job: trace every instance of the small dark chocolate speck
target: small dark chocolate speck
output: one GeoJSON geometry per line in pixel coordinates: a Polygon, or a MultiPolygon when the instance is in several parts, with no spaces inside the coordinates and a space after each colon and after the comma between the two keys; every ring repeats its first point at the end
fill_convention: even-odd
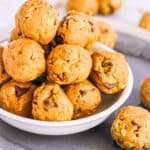
{"type": "Polygon", "coordinates": [[[81,90],[79,91],[81,95],[81,96],[85,96],[87,92],[86,90],[81,90]]]}
{"type": "Polygon", "coordinates": [[[49,100],[45,100],[43,101],[44,105],[48,106],[49,104],[49,100]]]}
{"type": "Polygon", "coordinates": [[[141,128],[141,125],[138,123],[134,121],[131,121],[132,125],[137,126],[139,128],[141,128]]]}
{"type": "Polygon", "coordinates": [[[20,36],[23,34],[20,32],[19,31],[17,35],[20,36]]]}
{"type": "Polygon", "coordinates": [[[88,21],[91,27],[91,32],[94,32],[94,24],[90,21],[88,21]]]}
{"type": "Polygon", "coordinates": [[[24,94],[30,89],[28,88],[23,88],[16,86],[15,87],[15,92],[17,97],[20,97],[24,94]]]}
{"type": "Polygon", "coordinates": [[[64,73],[60,73],[62,74],[57,74],[57,77],[62,81],[64,81],[64,73]]]}

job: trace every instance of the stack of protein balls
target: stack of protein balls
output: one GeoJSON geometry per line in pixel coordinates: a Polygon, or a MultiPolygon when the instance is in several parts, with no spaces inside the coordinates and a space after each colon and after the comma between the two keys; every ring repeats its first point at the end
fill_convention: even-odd
{"type": "Polygon", "coordinates": [[[56,11],[53,7],[43,0],[27,0],[18,11],[15,17],[15,27],[11,33],[9,42],[5,49],[1,48],[1,53],[3,60],[1,63],[1,73],[2,79],[1,83],[5,83],[1,87],[0,93],[1,105],[6,110],[21,116],[28,117],[33,117],[34,119],[52,121],[63,121],[85,117],[94,113],[97,109],[101,102],[101,95],[100,91],[106,94],[112,94],[120,92],[126,87],[128,80],[128,70],[126,61],[123,55],[117,53],[113,53],[101,51],[93,53],[91,49],[93,43],[99,39],[100,32],[98,23],[94,21],[91,17],[79,12],[73,11],[68,12],[66,16],[60,21],[60,20],[56,11]]]}

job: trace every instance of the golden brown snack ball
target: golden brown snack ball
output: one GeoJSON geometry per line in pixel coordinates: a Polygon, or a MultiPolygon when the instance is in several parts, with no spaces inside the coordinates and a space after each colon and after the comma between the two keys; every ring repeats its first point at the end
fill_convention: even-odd
{"type": "Polygon", "coordinates": [[[67,5],[66,7],[67,11],[70,10],[74,10],[85,13],[91,16],[96,15],[98,12],[99,8],[99,4],[97,0],[68,0],[66,5],[67,5]]]}
{"type": "Polygon", "coordinates": [[[9,43],[7,47],[4,49],[3,56],[4,65],[7,72],[14,80],[21,82],[27,82],[35,79],[40,76],[44,71],[45,73],[46,65],[44,54],[44,51],[38,43],[30,39],[22,38],[21,39],[15,40],[9,43]]]}
{"type": "Polygon", "coordinates": [[[58,15],[56,11],[53,7],[43,0],[27,0],[21,7],[18,11],[15,18],[16,26],[21,32],[25,37],[30,38],[44,45],[45,45],[52,41],[54,38],[55,37],[57,28],[59,24],[59,20],[58,15]]]}
{"type": "Polygon", "coordinates": [[[121,91],[127,86],[128,80],[128,70],[127,63],[124,56],[122,54],[118,53],[102,51],[97,51],[92,54],[92,57],[93,63],[92,70],[90,76],[93,81],[102,92],[106,94],[112,94],[117,93],[121,91]]]}
{"type": "Polygon", "coordinates": [[[78,45],[85,48],[90,49],[95,41],[97,41],[98,35],[99,35],[98,31],[99,32],[97,23],[90,17],[85,14],[84,14],[80,12],[73,11],[69,11],[68,13],[63,19],[60,24],[58,28],[56,39],[57,43],[60,44],[64,43],[65,44],[69,44],[78,45]]]}
{"type": "Polygon", "coordinates": [[[32,104],[33,94],[34,91],[36,87],[34,84],[30,83],[23,83],[14,81],[10,81],[6,83],[1,87],[0,94],[0,100],[2,103],[2,108],[12,113],[16,114],[20,116],[27,117],[31,117],[32,104]]]}
{"type": "Polygon", "coordinates": [[[149,12],[145,12],[142,17],[140,21],[139,26],[149,31],[150,31],[150,10],[149,12]]]}
{"type": "Polygon", "coordinates": [[[58,85],[54,83],[45,83],[43,84],[35,90],[34,95],[34,97],[32,105],[32,113],[35,119],[47,121],[64,121],[71,120],[73,116],[73,106],[69,99],[67,97],[64,92],[59,85],[58,85]]]}
{"type": "Polygon", "coordinates": [[[96,111],[98,106],[100,105],[101,101],[101,96],[100,92],[90,81],[86,80],[85,81],[78,83],[70,85],[66,87],[65,91],[68,97],[72,103],[74,107],[74,115],[73,119],[76,119],[88,116],[92,114],[96,111]]]}
{"type": "Polygon", "coordinates": [[[117,11],[117,10],[121,8],[122,4],[122,0],[98,0],[99,4],[99,12],[104,15],[108,15],[113,13],[117,11]]]}
{"type": "Polygon", "coordinates": [[[150,148],[150,113],[146,110],[140,107],[134,106],[126,106],[128,107],[121,108],[115,118],[112,124],[111,130],[111,134],[113,139],[122,149],[131,150],[140,150],[150,148]]]}
{"type": "Polygon", "coordinates": [[[146,78],[143,83],[141,89],[141,101],[146,107],[150,108],[150,76],[146,78]]]}
{"type": "Polygon", "coordinates": [[[105,22],[101,21],[98,22],[99,28],[99,34],[100,32],[98,41],[104,44],[109,47],[114,48],[116,44],[117,37],[117,33],[116,32],[111,25],[105,22]]]}
{"type": "Polygon", "coordinates": [[[86,79],[89,75],[92,65],[92,60],[88,51],[87,51],[83,48],[79,46],[73,45],[61,44],[63,45],[59,45],[52,49],[47,59],[47,76],[48,80],[55,82],[61,85],[77,83],[82,81],[86,79]]]}
{"type": "Polygon", "coordinates": [[[20,30],[19,32],[19,29],[15,27],[15,28],[12,29],[10,33],[10,37],[9,41],[17,40],[17,39],[21,38],[25,38],[25,37],[21,32],[20,30]]]}
{"type": "Polygon", "coordinates": [[[10,77],[5,70],[2,58],[2,54],[4,49],[0,44],[0,85],[9,79],[10,77]]]}

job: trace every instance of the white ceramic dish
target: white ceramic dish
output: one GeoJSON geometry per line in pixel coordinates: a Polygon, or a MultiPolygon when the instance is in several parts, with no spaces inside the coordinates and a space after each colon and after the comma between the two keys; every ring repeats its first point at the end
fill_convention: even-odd
{"type": "MultiPolygon", "coordinates": [[[[22,130],[38,134],[47,135],[65,135],[69,134],[78,133],[87,130],[96,126],[100,124],[104,121],[116,110],[126,101],[130,94],[132,90],[133,86],[133,76],[130,67],[128,67],[129,71],[129,75],[128,84],[126,88],[120,93],[115,95],[103,96],[103,101],[96,113],[88,117],[81,119],[69,121],[61,122],[55,122],[39,121],[31,119],[25,118],[18,116],[17,116],[2,109],[0,109],[0,118],[7,123],[13,126],[22,130]]],[[[93,50],[97,50],[99,49],[107,51],[115,51],[99,43],[95,43],[94,47],[93,45],[93,50]]]]}

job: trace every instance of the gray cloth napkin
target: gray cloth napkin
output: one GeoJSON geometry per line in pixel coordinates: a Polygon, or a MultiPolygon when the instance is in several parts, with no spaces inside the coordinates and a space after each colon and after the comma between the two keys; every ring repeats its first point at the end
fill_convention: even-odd
{"type": "MultiPolygon", "coordinates": [[[[0,150],[105,150],[119,150],[119,149],[113,142],[110,133],[110,127],[113,119],[116,112],[115,112],[103,123],[97,127],[88,131],[78,134],[71,135],[65,136],[45,136],[37,135],[25,132],[10,126],[0,120],[0,150]]],[[[120,33],[119,34],[119,39],[117,43],[116,49],[121,52],[126,53],[127,53],[127,59],[132,70],[134,75],[134,85],[132,93],[128,100],[124,105],[140,105],[139,96],[141,83],[146,76],[150,75],[150,62],[146,60],[141,58],[141,57],[146,58],[150,60],[150,47],[149,49],[150,43],[146,42],[131,36],[120,33]],[[129,56],[129,54],[134,55],[136,55],[134,56],[129,56]],[[136,56],[140,56],[138,57],[134,57],[136,56]]]]}

